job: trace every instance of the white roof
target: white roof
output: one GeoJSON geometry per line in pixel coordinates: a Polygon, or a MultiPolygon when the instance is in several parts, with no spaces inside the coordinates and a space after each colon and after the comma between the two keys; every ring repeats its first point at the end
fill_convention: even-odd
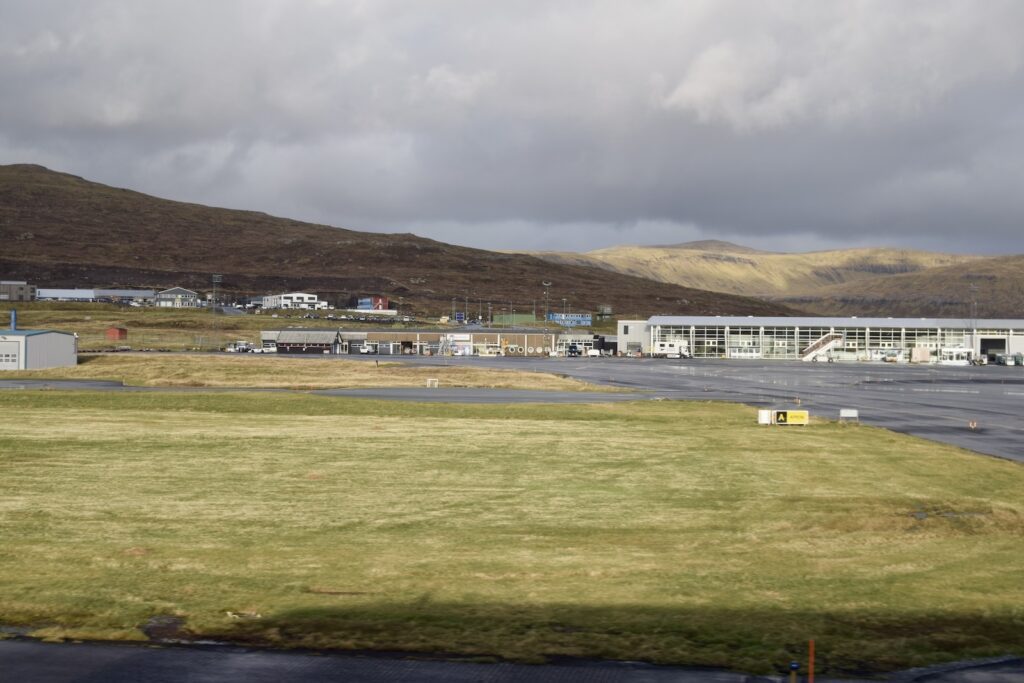
{"type": "Polygon", "coordinates": [[[96,294],[95,289],[47,288],[37,288],[37,298],[95,298],[96,294]]]}
{"type": "Polygon", "coordinates": [[[277,344],[332,344],[338,341],[340,334],[336,331],[308,330],[286,330],[280,332],[277,337],[277,344]]]}
{"type": "Polygon", "coordinates": [[[857,317],[769,317],[747,316],[653,316],[647,321],[649,325],[740,326],[792,327],[860,327],[883,328],[974,328],[978,329],[1003,328],[1024,329],[1024,319],[989,319],[951,318],[899,318],[857,317]]]}

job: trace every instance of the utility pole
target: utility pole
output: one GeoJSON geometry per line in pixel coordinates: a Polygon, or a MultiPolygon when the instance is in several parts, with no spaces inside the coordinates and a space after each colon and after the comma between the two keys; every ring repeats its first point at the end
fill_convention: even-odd
{"type": "Polygon", "coordinates": [[[213,289],[211,305],[211,337],[214,350],[216,350],[219,346],[217,331],[217,320],[216,316],[217,310],[217,298],[218,294],[217,290],[218,286],[222,281],[222,274],[212,274],[212,283],[213,289]]]}
{"type": "MultiPolygon", "coordinates": [[[[977,315],[977,295],[978,287],[977,283],[973,282],[968,286],[971,294],[971,339],[972,357],[977,338],[977,328],[978,324],[977,315]]],[[[980,347],[977,352],[980,354],[980,347]]]]}

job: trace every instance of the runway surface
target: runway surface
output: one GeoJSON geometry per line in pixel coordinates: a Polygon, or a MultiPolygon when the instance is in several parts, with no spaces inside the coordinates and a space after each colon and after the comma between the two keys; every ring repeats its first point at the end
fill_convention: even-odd
{"type": "Polygon", "coordinates": [[[356,398],[369,398],[381,400],[396,400],[441,403],[478,403],[485,404],[508,403],[584,403],[642,400],[652,397],[646,394],[599,392],[561,392],[506,389],[466,388],[450,388],[443,387],[434,389],[420,388],[354,389],[341,389],[319,390],[311,392],[320,395],[356,398]]]}
{"type": "MultiPolygon", "coordinates": [[[[765,683],[788,680],[788,676],[758,676],[719,670],[653,666],[634,662],[576,662],[561,664],[531,665],[508,663],[477,663],[419,659],[396,656],[365,656],[320,652],[284,652],[225,646],[192,647],[94,643],[60,644],[21,640],[0,641],[0,681],[43,683],[229,683],[450,683],[765,683]]],[[[1006,659],[899,672],[878,680],[905,683],[929,681],[933,683],[1024,683],[1024,659],[1006,659]]],[[[818,683],[837,683],[840,679],[817,676],[818,683]]]]}

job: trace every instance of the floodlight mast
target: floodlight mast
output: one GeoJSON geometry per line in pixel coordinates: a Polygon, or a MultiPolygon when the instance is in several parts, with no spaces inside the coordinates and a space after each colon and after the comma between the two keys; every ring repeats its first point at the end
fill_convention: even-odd
{"type": "Polygon", "coordinates": [[[214,349],[218,348],[216,321],[217,297],[217,287],[222,281],[222,274],[211,274],[213,289],[211,305],[211,342],[214,349]]]}
{"type": "Polygon", "coordinates": [[[977,303],[977,297],[978,285],[975,281],[968,286],[971,293],[971,341],[972,357],[976,345],[979,346],[977,351],[980,355],[980,345],[977,344],[978,338],[977,331],[978,322],[977,303]]]}

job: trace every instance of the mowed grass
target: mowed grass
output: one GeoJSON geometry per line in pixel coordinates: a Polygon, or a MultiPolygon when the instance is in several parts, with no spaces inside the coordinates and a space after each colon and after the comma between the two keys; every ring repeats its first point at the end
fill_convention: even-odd
{"type": "MultiPolygon", "coordinates": [[[[549,373],[524,372],[451,366],[417,366],[405,363],[356,361],[253,355],[116,354],[112,355],[82,356],[75,367],[40,370],[4,372],[3,379],[89,379],[121,381],[132,386],[241,387],[318,389],[337,388],[424,387],[427,379],[437,379],[439,387],[460,387],[522,389],[553,391],[609,391],[608,388],[549,373]]],[[[552,367],[557,370],[558,362],[552,361],[552,367]]]]}
{"type": "Polygon", "coordinates": [[[567,406],[420,405],[336,399],[300,394],[110,394],[10,391],[0,395],[0,623],[27,626],[41,637],[142,639],[141,627],[154,616],[178,616],[191,635],[286,647],[363,648],[455,653],[536,661],[559,655],[718,666],[768,673],[804,656],[807,638],[817,641],[818,672],[859,674],[960,658],[1024,652],[1024,467],[872,428],[818,422],[807,428],[759,428],[753,410],[742,406],[673,402],[567,406]]]}

